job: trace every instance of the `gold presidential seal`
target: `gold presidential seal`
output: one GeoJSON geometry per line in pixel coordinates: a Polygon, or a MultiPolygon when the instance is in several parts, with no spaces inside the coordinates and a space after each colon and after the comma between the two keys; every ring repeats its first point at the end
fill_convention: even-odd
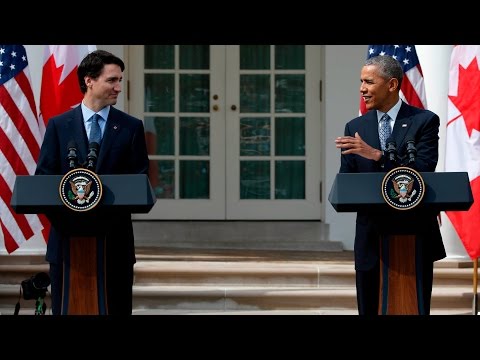
{"type": "Polygon", "coordinates": [[[393,169],[384,176],[382,183],[382,195],[387,204],[398,210],[408,210],[417,206],[423,198],[425,191],[425,185],[422,177],[418,172],[408,167],[398,167],[393,169]]]}
{"type": "Polygon", "coordinates": [[[62,201],[69,209],[80,212],[88,211],[97,206],[101,199],[102,195],[102,184],[97,174],[90,170],[82,168],[74,169],[65,174],[60,183],[59,188],[59,194],[62,201]]]}

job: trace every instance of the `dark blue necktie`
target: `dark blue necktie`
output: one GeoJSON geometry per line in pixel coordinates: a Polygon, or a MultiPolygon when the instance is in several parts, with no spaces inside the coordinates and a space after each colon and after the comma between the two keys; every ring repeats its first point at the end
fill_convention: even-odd
{"type": "Polygon", "coordinates": [[[386,113],[385,113],[380,120],[379,137],[382,150],[386,150],[386,143],[388,139],[391,135],[390,118],[390,116],[386,113]]]}
{"type": "Polygon", "coordinates": [[[91,119],[91,124],[89,140],[90,143],[95,142],[99,144],[101,143],[102,135],[100,126],[98,122],[98,120],[102,117],[98,114],[94,114],[91,119]]]}

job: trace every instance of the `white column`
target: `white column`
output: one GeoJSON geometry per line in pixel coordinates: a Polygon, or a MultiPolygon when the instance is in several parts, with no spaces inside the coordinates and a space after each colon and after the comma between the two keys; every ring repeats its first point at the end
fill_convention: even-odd
{"type": "MultiPolygon", "coordinates": [[[[425,87],[428,109],[436,113],[440,117],[439,148],[439,159],[436,171],[440,172],[444,171],[446,136],[447,108],[447,103],[449,76],[449,70],[450,58],[453,45],[416,45],[417,52],[424,75],[425,87]]],[[[461,241],[457,235],[447,216],[442,212],[442,222],[441,231],[448,259],[468,260],[469,258],[461,241]]]]}

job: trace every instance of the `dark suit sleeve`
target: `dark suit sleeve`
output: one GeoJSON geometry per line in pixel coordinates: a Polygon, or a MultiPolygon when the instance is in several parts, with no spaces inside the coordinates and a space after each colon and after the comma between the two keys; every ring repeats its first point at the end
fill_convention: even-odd
{"type": "Polygon", "coordinates": [[[42,144],[39,157],[36,168],[35,175],[56,175],[61,174],[61,166],[59,146],[59,139],[58,134],[56,130],[56,122],[52,119],[48,122],[45,134],[42,144]]]}
{"type": "MultiPolygon", "coordinates": [[[[355,155],[345,155],[341,154],[341,163],[339,172],[342,173],[348,173],[357,172],[357,168],[355,160],[355,155]]],[[[355,132],[355,131],[351,129],[351,124],[350,122],[346,124],[344,132],[344,136],[354,136],[355,132]]]]}
{"type": "MultiPolygon", "coordinates": [[[[339,172],[342,173],[373,172],[384,171],[385,156],[383,154],[379,161],[368,159],[356,154],[349,154],[347,155],[341,154],[341,163],[339,172]]],[[[366,119],[357,119],[359,118],[353,120],[346,124],[345,128],[344,135],[354,137],[357,131],[366,141],[366,135],[365,127],[360,126],[366,119]]]]}

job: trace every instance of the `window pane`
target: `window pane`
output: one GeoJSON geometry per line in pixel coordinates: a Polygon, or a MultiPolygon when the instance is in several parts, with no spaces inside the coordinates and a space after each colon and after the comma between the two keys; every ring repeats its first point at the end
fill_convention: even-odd
{"type": "Polygon", "coordinates": [[[174,45],[145,45],[144,56],[145,69],[174,69],[174,56],[175,52],[174,49],[174,45]]]}
{"type": "Polygon", "coordinates": [[[151,155],[174,155],[175,147],[175,140],[174,131],[175,123],[173,117],[149,117],[145,117],[145,132],[148,154],[151,155]]]}
{"type": "Polygon", "coordinates": [[[275,111],[278,113],[305,113],[305,75],[300,74],[298,75],[276,75],[275,80],[275,111]]]}
{"type": "Polygon", "coordinates": [[[248,69],[255,70],[270,69],[270,45],[240,45],[240,69],[243,70],[248,69]]]}
{"type": "Polygon", "coordinates": [[[271,131],[270,118],[240,118],[240,156],[270,156],[271,138],[271,131]]]}
{"type": "Polygon", "coordinates": [[[174,112],[175,91],[174,82],[174,74],[145,74],[145,101],[144,108],[145,112],[174,112]]]}
{"type": "Polygon", "coordinates": [[[275,45],[275,69],[286,70],[294,70],[305,69],[305,45],[275,45]]]}
{"type": "Polygon", "coordinates": [[[210,129],[209,118],[205,117],[196,118],[190,117],[180,117],[180,155],[209,155],[209,141],[210,129]]]}
{"type": "Polygon", "coordinates": [[[200,161],[184,160],[180,162],[180,199],[209,199],[209,161],[200,161]]]}
{"type": "Polygon", "coordinates": [[[275,118],[275,155],[280,156],[301,156],[305,155],[305,117],[300,117],[296,118],[290,117],[284,118],[275,118]]]}
{"type": "Polygon", "coordinates": [[[266,113],[270,112],[270,75],[240,75],[240,113],[266,113]]]}
{"type": "Polygon", "coordinates": [[[209,111],[210,106],[209,101],[210,84],[209,75],[197,74],[180,74],[180,112],[201,112],[205,113],[209,111]]]}
{"type": "Polygon", "coordinates": [[[209,45],[180,45],[179,47],[180,69],[210,69],[210,52],[209,45]]]}
{"type": "Polygon", "coordinates": [[[305,161],[275,161],[275,199],[305,199],[305,161]]]}
{"type": "Polygon", "coordinates": [[[175,198],[175,170],[174,161],[169,161],[161,160],[163,161],[149,160],[149,179],[156,196],[156,198],[169,199],[175,198]]]}
{"type": "Polygon", "coordinates": [[[270,161],[240,161],[240,199],[270,199],[270,161]]]}

